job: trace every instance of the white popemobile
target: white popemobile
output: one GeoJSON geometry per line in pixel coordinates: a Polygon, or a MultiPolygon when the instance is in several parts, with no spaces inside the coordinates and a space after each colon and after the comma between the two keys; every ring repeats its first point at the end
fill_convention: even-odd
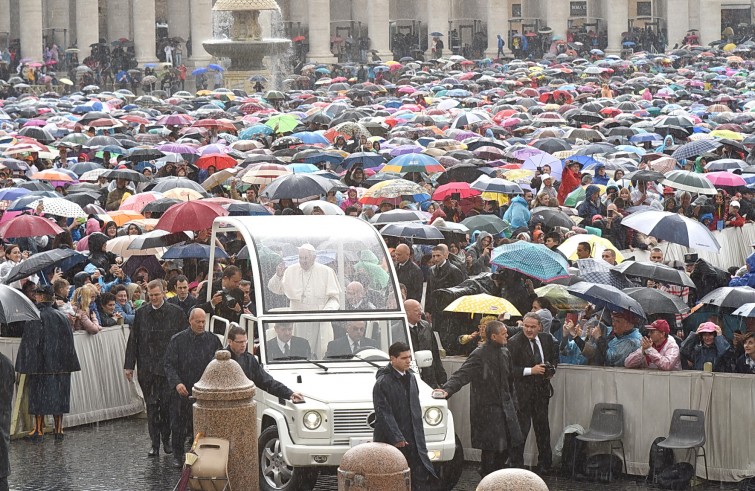
{"type": "MultiPolygon", "coordinates": [[[[249,217],[219,217],[213,223],[211,244],[218,235],[239,233],[247,245],[238,253],[236,264],[243,268],[247,260],[253,279],[254,315],[242,314],[240,323],[254,343],[259,362],[274,378],[305,397],[305,402],[298,404],[276,398],[259,389],[256,393],[261,490],[311,490],[320,471],[332,472],[339,464],[344,453],[356,444],[371,441],[375,417],[372,400],[372,391],[377,370],[388,363],[388,347],[396,341],[411,342],[393,265],[383,240],[372,225],[357,218],[338,216],[255,216],[249,217]],[[356,302],[346,296],[346,286],[355,280],[367,286],[365,297],[356,302]]],[[[417,375],[428,453],[446,489],[452,489],[460,477],[463,461],[463,449],[455,434],[453,417],[445,401],[431,398],[432,390],[417,375]]],[[[428,351],[417,352],[412,364],[414,371],[431,364],[433,355],[428,351]]],[[[228,324],[227,320],[215,317],[215,322],[228,324]]],[[[211,267],[208,282],[213,280],[211,267]]]]}

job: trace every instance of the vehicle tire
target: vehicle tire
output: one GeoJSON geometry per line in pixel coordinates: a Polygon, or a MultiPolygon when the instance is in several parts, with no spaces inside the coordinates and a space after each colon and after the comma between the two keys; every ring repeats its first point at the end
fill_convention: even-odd
{"type": "Polygon", "coordinates": [[[258,447],[260,467],[260,489],[266,491],[288,491],[311,490],[314,486],[318,476],[317,468],[299,467],[288,466],[284,460],[276,425],[272,425],[263,430],[258,441],[258,447]]]}
{"type": "Polygon", "coordinates": [[[455,452],[453,458],[449,461],[434,464],[435,470],[439,478],[440,483],[437,489],[444,491],[451,491],[457,484],[463,472],[464,460],[463,447],[459,437],[455,434],[455,452]]]}

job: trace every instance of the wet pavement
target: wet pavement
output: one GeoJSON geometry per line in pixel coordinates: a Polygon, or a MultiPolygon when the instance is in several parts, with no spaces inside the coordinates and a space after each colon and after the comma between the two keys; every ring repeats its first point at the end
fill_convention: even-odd
{"type": "MultiPolygon", "coordinates": [[[[49,434],[42,443],[34,443],[15,439],[11,445],[11,455],[12,475],[10,479],[10,491],[172,491],[179,478],[180,471],[170,466],[170,456],[162,454],[156,458],[147,458],[148,444],[146,419],[136,417],[117,420],[68,430],[64,442],[55,442],[49,434]]],[[[552,491],[574,491],[588,489],[592,491],[639,491],[653,488],[645,485],[642,479],[621,479],[610,484],[588,483],[550,476],[545,479],[552,491]]],[[[479,482],[475,464],[467,463],[461,480],[455,489],[467,491],[474,490],[479,482]]],[[[701,491],[736,490],[736,484],[711,482],[694,488],[701,491]]],[[[336,476],[321,476],[315,491],[337,490],[336,476]]]]}

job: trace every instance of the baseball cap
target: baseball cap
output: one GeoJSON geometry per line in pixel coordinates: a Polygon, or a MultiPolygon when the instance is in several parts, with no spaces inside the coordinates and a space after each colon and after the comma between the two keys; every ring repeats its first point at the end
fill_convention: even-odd
{"type": "Polygon", "coordinates": [[[668,334],[670,333],[670,329],[669,325],[667,321],[662,319],[659,319],[648,325],[645,326],[646,329],[650,329],[657,330],[664,333],[668,334]]]}
{"type": "Polygon", "coordinates": [[[718,326],[715,323],[711,322],[706,322],[701,324],[698,328],[696,332],[697,334],[706,333],[712,333],[716,334],[718,326]]]}
{"type": "Polygon", "coordinates": [[[550,174],[544,173],[540,176],[542,181],[549,179],[552,179],[552,176],[550,174]]]}
{"type": "Polygon", "coordinates": [[[738,201],[734,200],[732,201],[731,201],[729,205],[732,207],[740,208],[740,203],[738,201]]]}

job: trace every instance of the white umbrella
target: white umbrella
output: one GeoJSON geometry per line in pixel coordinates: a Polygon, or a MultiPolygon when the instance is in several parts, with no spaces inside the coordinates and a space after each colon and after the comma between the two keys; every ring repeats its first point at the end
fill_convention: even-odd
{"type": "Polygon", "coordinates": [[[325,215],[345,215],[344,211],[338,206],[334,204],[327,201],[321,200],[315,200],[311,201],[308,201],[299,205],[299,207],[305,215],[311,215],[315,207],[319,207],[323,211],[325,215]]]}
{"type": "Polygon", "coordinates": [[[697,248],[717,252],[722,248],[709,229],[699,221],[688,218],[676,213],[661,211],[641,211],[631,214],[622,220],[622,225],[626,226],[658,239],[682,245],[693,249],[697,248]]]}
{"type": "Polygon", "coordinates": [[[111,169],[104,168],[100,169],[94,169],[86,172],[79,177],[80,181],[92,182],[96,182],[102,174],[108,173],[111,169]]]}
{"type": "Polygon", "coordinates": [[[133,256],[146,256],[159,255],[163,253],[165,249],[164,248],[134,249],[128,249],[128,247],[139,235],[126,235],[111,239],[106,242],[106,250],[118,256],[126,258],[133,256]]]}
{"type": "Polygon", "coordinates": [[[35,211],[41,202],[43,207],[42,211],[46,214],[70,218],[87,218],[88,216],[79,205],[63,198],[44,198],[32,202],[27,206],[35,211]]]}
{"type": "Polygon", "coordinates": [[[662,184],[673,188],[679,190],[708,195],[716,195],[718,191],[710,181],[704,177],[704,174],[681,170],[673,170],[665,174],[666,178],[662,184]]]}

